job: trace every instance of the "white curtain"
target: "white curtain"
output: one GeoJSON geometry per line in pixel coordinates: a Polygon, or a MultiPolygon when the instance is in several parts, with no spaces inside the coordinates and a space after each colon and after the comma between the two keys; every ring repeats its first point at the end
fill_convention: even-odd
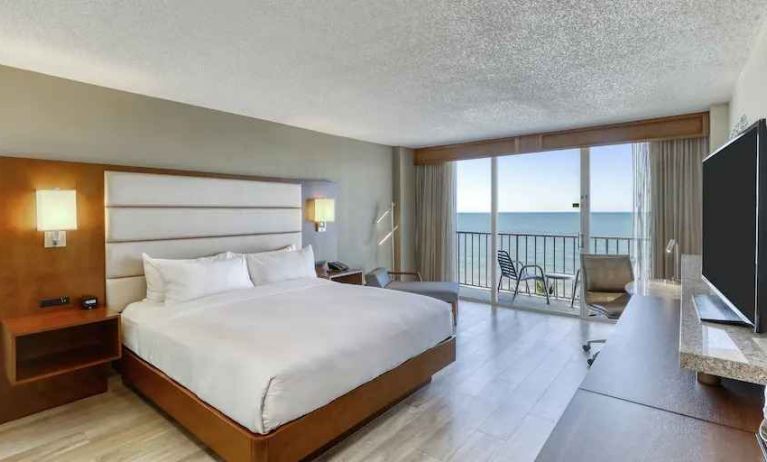
{"type": "Polygon", "coordinates": [[[635,276],[640,279],[649,279],[653,276],[652,223],[651,176],[649,149],[648,143],[637,143],[632,146],[632,154],[634,174],[633,179],[633,247],[632,252],[634,259],[635,276]]]}
{"type": "Polygon", "coordinates": [[[652,221],[651,229],[653,262],[652,272],[653,278],[670,278],[676,275],[674,256],[665,254],[666,245],[670,239],[676,239],[680,254],[700,254],[702,250],[702,161],[708,152],[708,137],[700,138],[654,141],[649,143],[652,221]]]}
{"type": "Polygon", "coordinates": [[[453,161],[434,165],[420,165],[416,167],[416,258],[418,270],[426,280],[439,281],[456,281],[456,204],[457,184],[456,169],[453,161]]]}

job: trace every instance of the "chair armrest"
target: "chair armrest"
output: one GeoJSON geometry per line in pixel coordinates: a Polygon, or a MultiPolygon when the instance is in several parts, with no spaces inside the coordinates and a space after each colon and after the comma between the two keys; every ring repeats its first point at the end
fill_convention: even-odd
{"type": "Polygon", "coordinates": [[[412,276],[416,277],[419,282],[422,282],[422,278],[420,273],[418,272],[407,272],[389,271],[388,273],[389,275],[398,276],[412,276]]]}
{"type": "Polygon", "coordinates": [[[535,270],[534,272],[537,277],[537,272],[540,271],[542,277],[545,279],[545,273],[542,267],[536,264],[529,264],[521,267],[519,272],[521,276],[523,274],[530,268],[532,268],[535,270]]]}

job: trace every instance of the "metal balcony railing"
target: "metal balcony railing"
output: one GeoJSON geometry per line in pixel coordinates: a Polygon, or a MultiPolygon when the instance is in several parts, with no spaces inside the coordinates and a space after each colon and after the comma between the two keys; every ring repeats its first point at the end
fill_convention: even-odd
{"type": "MultiPolygon", "coordinates": [[[[579,266],[578,235],[533,234],[525,233],[498,233],[498,248],[509,252],[512,259],[521,264],[537,264],[547,273],[558,273],[575,274],[579,266]]],[[[496,258],[490,255],[491,249],[491,233],[483,232],[457,231],[457,247],[459,284],[467,286],[491,289],[495,288],[498,282],[490,280],[491,264],[497,264],[496,258]]],[[[589,240],[589,253],[606,255],[628,254],[633,257],[633,237],[593,236],[589,240]]],[[[568,299],[572,296],[572,283],[567,281],[549,281],[555,298],[568,299]]],[[[509,280],[505,278],[501,286],[501,290],[512,290],[513,286],[509,280]]],[[[533,288],[531,283],[530,292],[543,296],[543,286],[533,288]]]]}

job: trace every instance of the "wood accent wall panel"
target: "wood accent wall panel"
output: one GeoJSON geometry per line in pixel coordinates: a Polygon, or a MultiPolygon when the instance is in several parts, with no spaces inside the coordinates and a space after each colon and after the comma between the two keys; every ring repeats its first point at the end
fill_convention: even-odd
{"type": "MultiPolygon", "coordinates": [[[[0,318],[34,313],[39,311],[39,299],[69,295],[74,305],[83,294],[96,295],[103,303],[105,295],[104,172],[107,170],[295,183],[302,180],[138,167],[7,157],[0,156],[0,318]],[[35,190],[56,188],[77,190],[78,230],[67,232],[67,247],[46,250],[43,246],[43,233],[36,230],[35,190]]],[[[106,391],[106,368],[95,367],[24,385],[10,386],[4,374],[0,374],[0,423],[106,391]]],[[[5,353],[0,345],[0,356],[5,362],[5,353]]]]}
{"type": "Polygon", "coordinates": [[[511,137],[415,149],[415,163],[419,165],[514,154],[520,154],[594,146],[667,139],[704,137],[709,135],[709,112],[689,114],[568,130],[535,134],[520,135],[511,137]]]}
{"type": "MultiPolygon", "coordinates": [[[[0,157],[0,280],[0,318],[37,312],[39,299],[69,294],[74,304],[80,295],[93,294],[104,300],[105,257],[104,242],[103,173],[104,167],[99,165],[57,162],[0,157]],[[35,190],[56,188],[77,190],[78,230],[67,232],[67,244],[65,248],[47,249],[43,248],[43,233],[36,230],[35,190]]],[[[106,391],[106,368],[98,367],[59,376],[48,380],[12,387],[4,375],[0,380],[0,422],[4,422],[72,401],[106,391]]]]}
{"type": "Polygon", "coordinates": [[[0,318],[37,312],[39,299],[68,295],[76,302],[76,297],[85,294],[93,294],[104,300],[105,269],[104,228],[104,205],[103,165],[68,163],[8,158],[0,158],[0,253],[0,318]],[[35,190],[56,188],[77,190],[78,230],[67,232],[67,246],[63,248],[47,249],[43,247],[43,233],[36,230],[35,190]]]}

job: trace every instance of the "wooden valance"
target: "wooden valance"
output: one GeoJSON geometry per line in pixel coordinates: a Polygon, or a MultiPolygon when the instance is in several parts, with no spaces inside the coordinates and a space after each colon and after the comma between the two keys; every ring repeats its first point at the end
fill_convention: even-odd
{"type": "Polygon", "coordinates": [[[496,139],[414,149],[415,164],[431,164],[449,161],[538,152],[634,142],[683,138],[695,138],[709,135],[709,111],[697,113],[614,124],[535,134],[528,134],[496,139]]]}

